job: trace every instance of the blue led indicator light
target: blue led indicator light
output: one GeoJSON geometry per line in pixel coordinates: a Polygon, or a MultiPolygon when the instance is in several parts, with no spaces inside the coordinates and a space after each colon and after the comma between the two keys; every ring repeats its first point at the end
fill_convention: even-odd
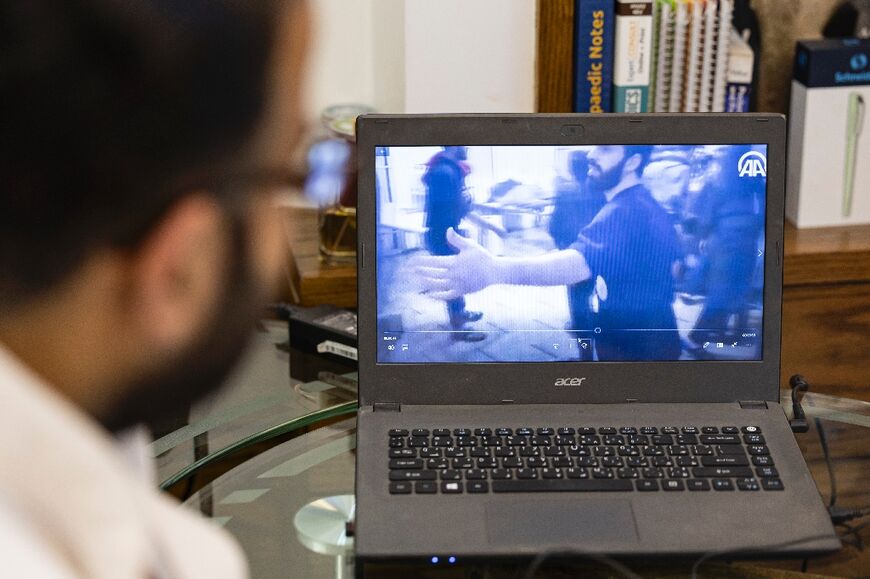
{"type": "Polygon", "coordinates": [[[434,555],[431,559],[431,563],[433,564],[437,564],[439,561],[439,557],[435,556],[434,555]]]}
{"type": "Polygon", "coordinates": [[[456,561],[456,557],[454,556],[450,556],[448,559],[448,561],[450,564],[454,564],[456,561]]]}

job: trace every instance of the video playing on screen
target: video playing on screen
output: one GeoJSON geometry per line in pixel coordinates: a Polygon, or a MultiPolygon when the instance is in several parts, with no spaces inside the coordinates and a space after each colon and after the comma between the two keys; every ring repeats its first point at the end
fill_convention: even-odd
{"type": "Polygon", "coordinates": [[[378,147],[376,151],[378,363],[468,363],[590,361],[761,360],[766,176],[766,145],[645,145],[378,147]]]}

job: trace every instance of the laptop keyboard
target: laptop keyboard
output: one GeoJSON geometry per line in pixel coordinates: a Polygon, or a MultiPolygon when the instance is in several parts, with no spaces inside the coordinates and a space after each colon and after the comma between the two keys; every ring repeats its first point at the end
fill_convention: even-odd
{"type": "Polygon", "coordinates": [[[773,491],[784,489],[760,428],[756,426],[610,427],[471,428],[393,429],[389,431],[389,493],[394,494],[436,494],[541,492],[773,491]]]}

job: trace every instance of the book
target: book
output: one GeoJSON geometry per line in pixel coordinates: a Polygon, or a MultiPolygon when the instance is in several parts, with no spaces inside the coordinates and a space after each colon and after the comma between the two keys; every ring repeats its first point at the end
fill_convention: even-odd
{"type": "Polygon", "coordinates": [[[732,29],[729,50],[728,65],[726,77],[726,89],[725,112],[749,112],[749,108],[754,62],[754,53],[748,42],[749,38],[749,29],[745,30],[742,37],[736,30],[732,29]]]}
{"type": "Polygon", "coordinates": [[[614,62],[614,79],[613,83],[614,97],[613,110],[617,112],[640,113],[649,111],[649,85],[651,77],[653,32],[652,0],[635,1],[617,0],[615,5],[614,62]]]}
{"type": "Polygon", "coordinates": [[[673,67],[675,14],[675,0],[656,0],[655,9],[655,15],[657,19],[654,24],[657,29],[654,57],[656,59],[654,84],[651,91],[653,95],[651,110],[655,112],[670,112],[670,89],[674,72],[673,67]]]}
{"type": "Polygon", "coordinates": [[[689,7],[689,31],[687,43],[687,50],[685,80],[683,97],[682,112],[698,112],[698,104],[700,89],[700,81],[704,26],[703,25],[703,14],[704,0],[690,0],[689,7]]]}
{"type": "Polygon", "coordinates": [[[575,0],[575,44],[574,67],[575,71],[574,94],[574,111],[595,113],[610,112],[612,103],[614,24],[614,0],[575,0]]]}
{"type": "Polygon", "coordinates": [[[718,0],[706,0],[703,4],[703,25],[704,29],[699,90],[698,107],[698,112],[711,112],[712,104],[714,80],[714,71],[718,31],[718,0]]]}
{"type": "Polygon", "coordinates": [[[675,5],[674,27],[672,61],[672,73],[669,100],[669,112],[681,112],[683,103],[683,90],[685,78],[685,67],[689,22],[689,0],[676,0],[675,5]]]}
{"type": "Polygon", "coordinates": [[[716,59],[714,76],[712,102],[711,108],[712,112],[724,112],[725,108],[726,78],[729,60],[729,47],[731,36],[734,0],[719,0],[719,11],[716,53],[716,59]]]}

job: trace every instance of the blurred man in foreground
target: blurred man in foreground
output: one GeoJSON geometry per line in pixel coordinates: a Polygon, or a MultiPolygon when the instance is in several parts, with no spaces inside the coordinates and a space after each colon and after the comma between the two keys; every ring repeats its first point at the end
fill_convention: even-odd
{"type": "Polygon", "coordinates": [[[3,577],[122,579],[237,578],[247,575],[239,549],[226,535],[156,493],[154,481],[143,479],[112,435],[180,410],[218,386],[243,349],[268,287],[272,288],[283,256],[279,219],[273,205],[298,128],[296,105],[306,39],[305,5],[271,0],[85,0],[69,2],[10,0],[0,5],[0,117],[0,474],[0,554],[4,554],[3,577]]]}

